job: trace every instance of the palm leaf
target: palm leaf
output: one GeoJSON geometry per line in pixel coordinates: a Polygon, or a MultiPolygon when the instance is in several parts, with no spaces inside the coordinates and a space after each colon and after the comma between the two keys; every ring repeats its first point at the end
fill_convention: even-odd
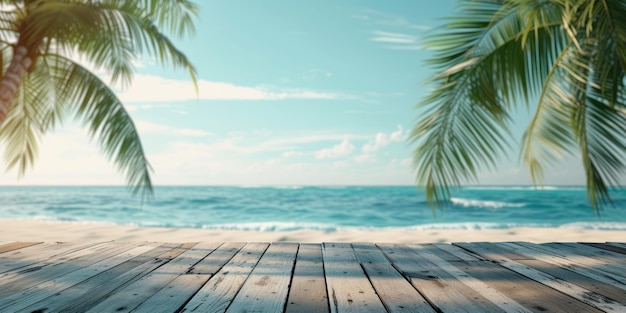
{"type": "Polygon", "coordinates": [[[38,153],[38,144],[41,138],[49,128],[49,115],[55,99],[55,86],[45,65],[39,62],[33,71],[27,74],[23,80],[17,96],[14,100],[6,119],[0,129],[0,137],[6,142],[5,159],[7,163],[7,170],[17,166],[19,176],[23,175],[27,169],[33,165],[38,153]]]}
{"type": "Polygon", "coordinates": [[[90,134],[98,138],[101,146],[107,157],[116,163],[119,170],[125,173],[128,183],[132,188],[133,193],[141,192],[144,198],[152,194],[153,190],[150,175],[151,168],[146,157],[135,126],[126,110],[113,91],[95,75],[80,65],[64,57],[56,55],[43,55],[53,69],[52,73],[60,89],[58,93],[59,100],[69,107],[74,109],[78,117],[89,126],[90,134]]]}

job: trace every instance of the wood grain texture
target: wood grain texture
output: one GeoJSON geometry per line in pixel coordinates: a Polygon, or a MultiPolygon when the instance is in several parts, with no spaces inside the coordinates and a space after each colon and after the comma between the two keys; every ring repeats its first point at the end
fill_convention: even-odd
{"type": "Polygon", "coordinates": [[[225,312],[254,268],[270,244],[265,243],[248,243],[225,265],[200,289],[184,307],[181,312],[225,312]]]}
{"type": "Polygon", "coordinates": [[[325,272],[331,312],[353,312],[357,313],[368,312],[386,312],[385,308],[363,270],[359,264],[350,243],[323,243],[323,255],[325,267],[325,272]]]}
{"type": "MultiPolygon", "coordinates": [[[[435,244],[411,244],[335,243],[313,244],[281,243],[196,243],[105,242],[61,243],[52,242],[20,247],[0,254],[0,312],[219,312],[434,312],[626,312],[626,288],[624,243],[564,243],[532,244],[526,242],[435,244]]],[[[0,246],[16,248],[14,241],[0,246]]]]}
{"type": "Polygon", "coordinates": [[[435,312],[423,297],[392,265],[381,250],[373,244],[364,243],[353,244],[353,248],[358,259],[379,297],[385,306],[388,312],[392,313],[409,312],[435,312]]]}
{"type": "Polygon", "coordinates": [[[234,299],[227,311],[232,312],[261,313],[282,312],[286,302],[294,264],[298,247],[298,243],[273,243],[266,251],[251,273],[239,292],[234,299]]]}
{"type": "Polygon", "coordinates": [[[286,308],[286,313],[328,313],[329,311],[327,290],[325,280],[322,252],[320,244],[301,244],[298,251],[295,267],[286,308]]]}

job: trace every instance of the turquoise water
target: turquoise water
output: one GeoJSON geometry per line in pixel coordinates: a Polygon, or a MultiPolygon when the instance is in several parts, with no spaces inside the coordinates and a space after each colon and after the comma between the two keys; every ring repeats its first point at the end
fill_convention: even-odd
{"type": "Polygon", "coordinates": [[[586,229],[612,229],[626,230],[626,190],[616,190],[611,194],[615,205],[604,207],[599,216],[588,206],[584,187],[549,187],[539,190],[529,187],[466,187],[456,192],[448,205],[434,216],[422,193],[414,186],[396,187],[286,187],[156,187],[154,200],[143,204],[136,198],[131,196],[125,187],[0,187],[0,219],[11,219],[65,221],[87,223],[108,223],[122,225],[258,230],[265,231],[311,229],[330,231],[349,229],[380,229],[389,228],[412,229],[469,229],[506,228],[523,226],[544,227],[568,227],[586,229]]]}

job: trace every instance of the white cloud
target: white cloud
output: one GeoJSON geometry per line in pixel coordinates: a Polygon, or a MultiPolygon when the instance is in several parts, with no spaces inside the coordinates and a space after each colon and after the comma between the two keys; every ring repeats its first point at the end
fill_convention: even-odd
{"type": "Polygon", "coordinates": [[[419,50],[422,48],[419,44],[419,38],[418,36],[402,33],[382,31],[377,30],[372,32],[374,36],[370,39],[375,42],[380,42],[386,44],[384,47],[389,49],[400,50],[419,50]]]}
{"type": "Polygon", "coordinates": [[[385,133],[379,132],[375,137],[374,141],[371,141],[366,144],[362,147],[362,151],[365,153],[370,153],[375,151],[382,147],[386,146],[389,144],[389,140],[387,135],[385,133]]]}
{"type": "Polygon", "coordinates": [[[389,43],[408,44],[413,44],[417,43],[418,39],[417,37],[405,34],[399,33],[388,32],[378,31],[373,31],[374,37],[371,39],[372,41],[389,43]]]}
{"type": "Polygon", "coordinates": [[[404,135],[402,126],[398,124],[397,130],[388,135],[384,132],[380,132],[375,135],[374,140],[369,142],[362,146],[362,152],[365,154],[371,153],[376,151],[383,147],[387,146],[392,142],[396,142],[404,140],[404,135]]]}
{"type": "Polygon", "coordinates": [[[396,131],[390,134],[390,140],[396,142],[404,140],[406,136],[403,131],[403,129],[402,125],[398,125],[396,131]]]}
{"type": "Polygon", "coordinates": [[[119,92],[118,95],[122,102],[128,103],[137,102],[170,102],[194,100],[198,99],[203,100],[274,100],[297,99],[318,99],[329,100],[343,98],[344,96],[334,93],[324,92],[302,89],[290,89],[272,88],[265,86],[239,86],[234,84],[222,82],[215,82],[203,80],[198,80],[198,93],[196,94],[193,84],[190,80],[175,80],[153,75],[136,74],[134,77],[131,87],[126,90],[119,92]]]}
{"type": "Polygon", "coordinates": [[[315,153],[315,157],[319,159],[336,158],[349,155],[353,151],[355,147],[347,140],[349,139],[345,139],[340,143],[335,145],[331,148],[324,149],[320,150],[315,153]]]}
{"type": "Polygon", "coordinates": [[[135,125],[140,133],[164,133],[182,136],[199,137],[212,136],[212,134],[203,130],[182,128],[177,128],[169,126],[141,120],[135,120],[135,125]]]}

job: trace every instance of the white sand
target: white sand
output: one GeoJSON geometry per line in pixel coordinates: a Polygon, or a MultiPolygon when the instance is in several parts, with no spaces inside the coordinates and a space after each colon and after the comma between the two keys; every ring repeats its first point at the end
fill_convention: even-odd
{"type": "Polygon", "coordinates": [[[137,241],[182,242],[212,241],[269,242],[281,241],[298,242],[381,242],[410,243],[500,241],[525,241],[538,243],[555,241],[564,242],[626,242],[626,231],[585,230],[568,228],[517,228],[497,230],[421,230],[343,231],[329,232],[310,230],[263,232],[253,231],[188,229],[184,228],[161,228],[118,226],[102,224],[88,224],[0,219],[0,242],[15,241],[42,241],[46,242],[67,241],[137,241]]]}

